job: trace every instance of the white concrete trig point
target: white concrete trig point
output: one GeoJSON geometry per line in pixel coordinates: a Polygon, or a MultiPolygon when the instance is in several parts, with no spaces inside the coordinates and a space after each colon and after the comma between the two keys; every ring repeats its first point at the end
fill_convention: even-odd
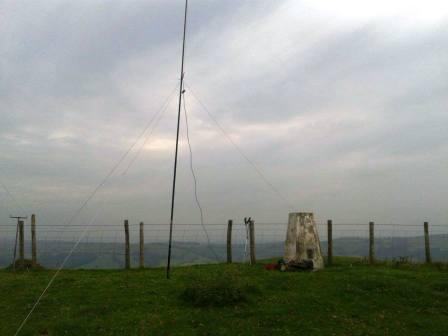
{"type": "Polygon", "coordinates": [[[284,259],[286,263],[291,261],[298,262],[302,262],[306,260],[313,260],[313,269],[322,269],[324,266],[324,261],[322,256],[320,242],[316,224],[315,223],[313,213],[305,212],[299,212],[295,213],[290,213],[287,233],[285,245],[285,252],[284,259]]]}

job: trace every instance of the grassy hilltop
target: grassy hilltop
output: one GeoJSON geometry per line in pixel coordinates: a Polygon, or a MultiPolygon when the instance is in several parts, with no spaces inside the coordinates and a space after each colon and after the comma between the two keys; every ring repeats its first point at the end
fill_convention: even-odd
{"type": "MultiPolygon", "coordinates": [[[[337,265],[316,273],[284,273],[264,270],[262,265],[253,266],[238,264],[229,265],[221,264],[180,267],[173,270],[171,280],[165,280],[164,269],[130,270],[76,270],[62,271],[22,331],[22,335],[270,335],[446,335],[448,330],[448,269],[446,265],[379,265],[371,267],[353,259],[337,259],[337,265]],[[200,301],[195,301],[194,295],[199,295],[200,301]]],[[[13,335],[35,300],[47,283],[54,271],[25,272],[15,274],[0,270],[0,335],[13,335]]]]}

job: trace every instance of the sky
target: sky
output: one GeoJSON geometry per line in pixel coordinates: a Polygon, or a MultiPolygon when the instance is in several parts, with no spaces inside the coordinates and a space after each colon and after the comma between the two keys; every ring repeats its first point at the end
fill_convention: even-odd
{"type": "MultiPolygon", "coordinates": [[[[344,0],[337,1],[295,0],[219,1],[189,0],[185,64],[185,99],[198,193],[206,223],[224,223],[232,217],[238,223],[247,215],[260,222],[286,223],[290,211],[313,211],[319,222],[331,218],[336,223],[423,223],[448,224],[446,201],[448,197],[448,3],[444,1],[366,1],[344,0]]],[[[169,223],[177,113],[184,1],[99,1],[18,1],[0,0],[0,180],[9,191],[0,188],[0,223],[11,223],[8,215],[36,213],[40,221],[49,225],[67,223],[130,147],[130,152],[82,211],[69,223],[98,225],[121,224],[126,217],[133,223],[169,223]],[[143,136],[139,137],[150,121],[155,120],[143,136]]],[[[199,213],[195,201],[184,117],[182,113],[175,211],[176,223],[199,223],[199,213]]]]}

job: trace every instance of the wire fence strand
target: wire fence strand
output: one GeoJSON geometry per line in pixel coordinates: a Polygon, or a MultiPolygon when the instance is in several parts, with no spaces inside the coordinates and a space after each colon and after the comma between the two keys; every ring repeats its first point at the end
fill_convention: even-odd
{"type": "MultiPolygon", "coordinates": [[[[173,263],[179,265],[224,262],[226,257],[227,221],[226,223],[203,223],[209,236],[207,241],[202,233],[203,228],[201,223],[177,223],[173,235],[173,263]],[[209,249],[212,245],[214,253],[209,249]]],[[[120,268],[124,266],[125,249],[124,228],[122,223],[94,224],[78,243],[70,258],[65,264],[65,268],[120,268]]],[[[375,223],[375,235],[376,257],[383,260],[405,257],[418,261],[424,261],[425,247],[423,225],[399,223],[375,223]]],[[[68,227],[46,224],[37,226],[38,263],[47,268],[57,268],[71,250],[73,245],[84,231],[86,227],[81,224],[68,227]]],[[[368,253],[369,230],[368,223],[333,223],[333,254],[337,256],[353,256],[366,257],[368,253]]],[[[256,249],[258,259],[282,257],[287,227],[287,222],[274,221],[255,223],[256,249]]],[[[166,260],[166,236],[169,229],[168,223],[143,223],[145,240],[145,267],[164,267],[166,260]]],[[[432,224],[430,228],[431,254],[434,261],[448,262],[448,225],[432,224]]],[[[11,262],[15,230],[15,225],[0,225],[0,267],[8,266],[11,262]]],[[[232,247],[235,262],[242,262],[244,257],[245,231],[244,223],[234,222],[232,229],[232,247]]],[[[129,223],[132,265],[138,265],[139,251],[139,223],[129,223]]],[[[327,223],[317,222],[323,254],[327,252],[327,223]]],[[[25,253],[28,257],[31,252],[31,243],[25,240],[25,253]]]]}

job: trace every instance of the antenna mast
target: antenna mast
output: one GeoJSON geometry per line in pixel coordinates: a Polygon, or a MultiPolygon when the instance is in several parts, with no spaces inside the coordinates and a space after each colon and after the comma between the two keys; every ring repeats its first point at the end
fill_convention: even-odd
{"type": "Polygon", "coordinates": [[[184,91],[183,87],[184,71],[184,56],[185,48],[186,26],[187,18],[188,0],[186,0],[185,4],[184,20],[183,35],[182,54],[180,80],[178,110],[177,127],[176,142],[175,153],[174,168],[172,188],[171,210],[170,221],[169,241],[168,252],[168,256],[166,272],[166,278],[169,279],[170,277],[171,251],[172,251],[172,239],[173,227],[174,211],[175,191],[176,181],[177,165],[178,149],[179,135],[180,119],[182,99],[182,95],[184,91]]]}

